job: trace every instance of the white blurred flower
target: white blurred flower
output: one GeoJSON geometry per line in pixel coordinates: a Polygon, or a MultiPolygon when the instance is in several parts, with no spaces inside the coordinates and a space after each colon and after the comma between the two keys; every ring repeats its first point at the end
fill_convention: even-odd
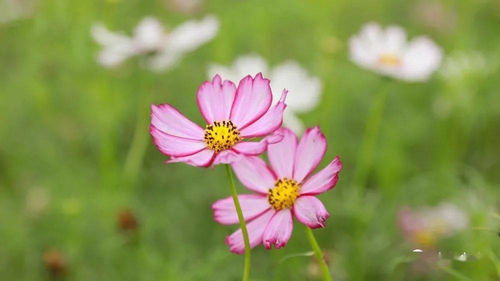
{"type": "Polygon", "coordinates": [[[390,26],[385,29],[375,23],[368,23],[362,28],[361,32],[350,39],[350,59],[362,67],[376,72],[380,74],[411,82],[422,81],[428,80],[434,71],[439,67],[442,57],[441,49],[431,40],[424,36],[417,37],[408,43],[406,33],[401,27],[395,26],[390,26]]]}
{"type": "Polygon", "coordinates": [[[274,96],[273,100],[278,101],[280,93],[284,89],[290,90],[287,99],[287,108],[284,115],[284,125],[300,135],[304,130],[304,125],[297,115],[299,113],[303,113],[311,111],[318,104],[322,88],[321,82],[318,77],[312,76],[295,61],[286,61],[277,66],[272,69],[269,68],[267,62],[261,57],[257,55],[248,55],[240,57],[234,61],[233,65],[228,67],[216,64],[212,64],[208,69],[208,74],[209,78],[213,77],[217,73],[225,79],[233,81],[239,81],[247,75],[254,75],[261,72],[271,80],[272,91],[274,96]]]}
{"type": "Polygon", "coordinates": [[[444,203],[438,206],[430,208],[426,208],[415,211],[410,210],[406,208],[401,211],[399,215],[399,225],[408,240],[416,244],[416,246],[427,247],[432,247],[439,239],[450,236],[468,227],[469,220],[467,215],[455,205],[448,203],[444,203]]]}
{"type": "Polygon", "coordinates": [[[450,80],[463,79],[465,76],[478,74],[481,75],[487,75],[493,72],[498,66],[498,59],[492,59],[488,60],[481,52],[477,51],[456,51],[446,57],[441,68],[440,73],[443,77],[450,80]]]}
{"type": "Polygon", "coordinates": [[[130,37],[120,33],[116,33],[109,30],[101,24],[94,25],[92,29],[92,35],[95,41],[104,47],[99,54],[98,59],[99,63],[106,67],[114,67],[119,65],[132,56],[141,55],[146,55],[146,64],[148,68],[157,71],[165,70],[173,66],[187,53],[194,50],[201,45],[211,40],[216,34],[218,30],[218,22],[216,18],[211,15],[199,21],[189,21],[177,27],[168,33],[158,20],[152,17],[147,17],[141,21],[135,29],[132,36],[130,37]]]}
{"type": "Polygon", "coordinates": [[[443,204],[425,211],[422,214],[426,222],[428,227],[432,229],[436,232],[440,233],[445,236],[451,235],[458,231],[465,229],[468,225],[468,218],[466,214],[460,209],[456,206],[450,203],[443,203],[443,204]]]}

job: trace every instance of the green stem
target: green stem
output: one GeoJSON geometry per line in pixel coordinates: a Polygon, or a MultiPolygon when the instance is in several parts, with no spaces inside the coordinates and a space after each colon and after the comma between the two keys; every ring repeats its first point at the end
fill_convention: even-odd
{"type": "Polygon", "coordinates": [[[387,94],[387,91],[384,86],[380,92],[379,92],[373,105],[369,116],[368,117],[363,138],[362,139],[363,141],[358,159],[358,165],[354,175],[354,184],[361,189],[364,189],[369,171],[372,165],[373,160],[374,148],[376,143],[385,106],[387,94]]]}
{"type": "Polygon", "coordinates": [[[240,225],[242,231],[245,248],[244,265],[243,275],[242,280],[244,281],[248,281],[250,272],[251,260],[251,251],[248,233],[245,220],[244,219],[243,214],[236,190],[232,171],[230,165],[226,164],[226,171],[229,179],[230,185],[229,184],[231,194],[237,213],[240,225]]]}
{"type": "Polygon", "coordinates": [[[323,274],[323,279],[326,281],[332,281],[332,277],[330,273],[329,268],[325,261],[324,256],[321,250],[313,233],[312,229],[306,226],[305,228],[309,241],[314,252],[316,258],[319,264],[323,274]]]}
{"type": "Polygon", "coordinates": [[[128,184],[132,185],[136,182],[142,163],[146,150],[148,141],[147,120],[145,112],[146,108],[140,108],[139,116],[138,116],[131,145],[126,157],[125,161],[124,170],[124,176],[128,184]]]}
{"type": "Polygon", "coordinates": [[[151,81],[150,80],[149,74],[144,74],[139,66],[136,66],[137,69],[136,76],[138,87],[137,91],[143,94],[138,97],[137,119],[131,144],[125,159],[124,170],[124,178],[127,185],[132,186],[136,183],[148,145],[149,133],[148,129],[149,105],[151,102],[151,98],[152,94],[150,88],[151,81]]]}

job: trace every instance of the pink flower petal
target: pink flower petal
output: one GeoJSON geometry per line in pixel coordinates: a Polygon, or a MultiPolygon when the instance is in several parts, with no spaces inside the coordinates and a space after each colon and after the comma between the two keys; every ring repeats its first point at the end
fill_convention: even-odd
{"type": "MultiPolygon", "coordinates": [[[[247,228],[249,236],[250,243],[251,249],[258,245],[262,242],[262,237],[263,233],[271,218],[275,213],[274,209],[270,209],[247,224],[247,228]]],[[[244,242],[242,233],[240,228],[238,230],[226,238],[225,243],[230,247],[230,251],[237,254],[243,254],[245,249],[244,248],[244,242]]]]}
{"type": "Polygon", "coordinates": [[[158,105],[151,105],[151,124],[159,130],[167,134],[174,136],[191,139],[199,140],[203,140],[204,136],[204,130],[199,126],[188,119],[183,115],[179,111],[173,107],[167,104],[162,104],[158,105]]]}
{"type": "Polygon", "coordinates": [[[179,157],[184,156],[188,156],[196,153],[206,148],[206,145],[203,141],[199,140],[188,139],[174,136],[167,134],[161,131],[154,126],[151,126],[150,131],[153,138],[154,143],[161,152],[169,156],[179,157]]]}
{"type": "Polygon", "coordinates": [[[268,145],[280,142],[283,138],[283,135],[278,131],[276,131],[272,134],[267,136],[258,142],[241,142],[235,145],[232,149],[237,152],[247,156],[256,156],[261,154],[267,149],[268,145]]]}
{"type": "Polygon", "coordinates": [[[211,166],[214,159],[214,154],[213,150],[205,149],[195,154],[189,156],[179,157],[170,157],[172,158],[166,162],[169,163],[174,163],[183,162],[190,165],[200,167],[207,167],[211,166]]]}
{"type": "Polygon", "coordinates": [[[253,78],[251,76],[247,76],[241,80],[237,89],[235,99],[232,107],[230,119],[237,127],[240,130],[254,122],[267,112],[272,102],[272,94],[269,80],[263,78],[261,72],[253,78]]]}
{"type": "Polygon", "coordinates": [[[329,218],[329,214],[320,200],[313,196],[301,196],[295,201],[293,209],[294,214],[299,221],[304,224],[311,228],[321,228],[325,226],[325,221],[329,218]]]}
{"type": "Polygon", "coordinates": [[[342,168],[342,163],[337,155],[332,162],[323,169],[305,181],[300,190],[301,195],[316,195],[325,192],[329,190],[335,186],[338,180],[338,175],[342,168]]]}
{"type": "Polygon", "coordinates": [[[264,140],[257,142],[240,142],[231,148],[239,153],[250,156],[257,156],[263,153],[266,149],[268,145],[267,141],[264,140]]]}
{"type": "Polygon", "coordinates": [[[241,130],[241,136],[245,138],[260,137],[268,134],[273,132],[282,126],[283,118],[283,113],[286,107],[285,101],[288,91],[284,90],[281,97],[279,102],[268,111],[263,116],[253,123],[249,125],[241,130]]]}
{"type": "Polygon", "coordinates": [[[314,127],[306,130],[299,144],[298,143],[294,164],[294,173],[293,177],[296,181],[301,182],[315,169],[322,159],[326,151],[327,142],[325,137],[318,127],[314,127]]]}
{"type": "Polygon", "coordinates": [[[208,124],[212,124],[215,121],[224,121],[229,120],[230,114],[236,91],[236,88],[233,82],[227,80],[222,82],[220,75],[215,75],[211,82],[209,81],[204,82],[199,88],[197,94],[197,102],[200,110],[204,118],[208,124]]]}
{"type": "Polygon", "coordinates": [[[236,175],[242,184],[246,186],[249,189],[259,193],[267,195],[269,188],[272,188],[274,186],[276,179],[274,175],[263,160],[257,157],[253,156],[249,156],[247,157],[243,157],[238,161],[232,163],[232,167],[236,175]]]}
{"type": "Polygon", "coordinates": [[[293,178],[293,169],[296,150],[298,140],[295,134],[290,130],[286,128],[283,128],[278,131],[284,136],[282,141],[268,146],[268,157],[272,167],[278,178],[284,178],[282,177],[293,178]]]}
{"type": "MultiPolygon", "coordinates": [[[[245,221],[251,220],[265,211],[272,207],[269,204],[266,196],[254,194],[245,194],[238,196],[241,207],[245,221]]],[[[222,199],[215,202],[212,206],[214,213],[214,218],[218,223],[225,224],[235,224],[239,222],[237,214],[232,197],[227,197],[229,198],[222,199]]]]}
{"type": "Polygon", "coordinates": [[[243,156],[238,153],[238,152],[231,150],[224,150],[226,151],[222,151],[216,154],[214,160],[213,165],[224,164],[230,164],[239,160],[243,156]]]}
{"type": "Polygon", "coordinates": [[[293,227],[292,213],[290,209],[284,209],[277,212],[271,219],[264,232],[262,240],[264,245],[266,249],[270,249],[274,245],[278,249],[284,247],[287,243],[290,238],[292,233],[293,227]]]}

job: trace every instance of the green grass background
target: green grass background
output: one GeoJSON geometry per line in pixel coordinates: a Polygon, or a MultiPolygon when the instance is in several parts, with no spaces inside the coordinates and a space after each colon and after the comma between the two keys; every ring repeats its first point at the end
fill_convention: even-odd
{"type": "MultiPolygon", "coordinates": [[[[500,71],[465,75],[459,79],[447,80],[437,74],[427,83],[388,82],[348,61],[347,39],[367,21],[400,24],[412,35],[427,34],[443,47],[445,55],[457,50],[478,50],[485,55],[488,63],[498,62],[500,47],[500,2],[494,0],[440,1],[455,17],[452,29],[443,31],[415,18],[417,1],[277,0],[208,0],[194,16],[183,15],[164,8],[162,1],[41,0],[32,18],[0,24],[0,280],[50,280],[41,258],[45,250],[55,248],[62,252],[69,267],[63,280],[239,280],[244,258],[230,253],[222,240],[237,227],[220,226],[212,220],[210,205],[214,200],[228,196],[227,180],[222,167],[201,169],[181,164],[163,165],[165,159],[146,138],[144,158],[139,151],[130,162],[138,167],[138,178],[124,170],[136,126],[147,131],[147,121],[142,123],[151,103],[171,103],[194,120],[202,122],[195,103],[196,88],[206,79],[206,64],[213,62],[229,64],[239,55],[257,52],[274,65],[288,59],[297,60],[311,73],[320,77],[324,85],[322,100],[316,110],[301,117],[308,126],[320,125],[330,144],[323,164],[337,155],[342,157],[344,165],[337,188],[320,197],[332,215],[326,228],[315,231],[320,244],[331,256],[330,267],[336,280],[500,280],[499,196],[500,174],[500,71]],[[171,26],[208,13],[217,15],[221,24],[220,32],[213,41],[185,57],[178,67],[157,75],[141,68],[132,60],[116,70],[107,70],[96,64],[95,56],[99,49],[90,36],[90,26],[99,20],[114,30],[130,31],[144,16],[153,15],[171,26]],[[464,263],[454,261],[428,275],[419,275],[410,270],[412,255],[396,224],[396,214],[401,206],[432,206],[444,201],[455,203],[471,216],[470,228],[440,245],[447,258],[465,251],[475,256],[474,260],[464,263]],[[362,188],[352,184],[366,120],[376,94],[383,87],[389,93],[367,185],[362,188]],[[117,230],[117,214],[124,208],[133,209],[140,223],[137,238],[131,242],[117,230]],[[46,193],[48,206],[35,212],[29,211],[33,192],[46,193]],[[435,101],[445,101],[449,108],[443,115],[435,101]]],[[[252,280],[317,280],[310,272],[312,257],[284,257],[310,251],[302,225],[296,224],[292,239],[284,249],[267,251],[260,246],[253,251],[252,280]]]]}

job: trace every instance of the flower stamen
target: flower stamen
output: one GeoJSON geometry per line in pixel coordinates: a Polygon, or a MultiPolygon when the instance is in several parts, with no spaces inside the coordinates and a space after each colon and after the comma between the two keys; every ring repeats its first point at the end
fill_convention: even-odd
{"type": "Polygon", "coordinates": [[[204,140],[210,150],[211,149],[217,153],[221,151],[229,149],[242,140],[240,133],[236,126],[230,121],[216,121],[211,124],[206,126],[204,137],[204,140]]]}
{"type": "Polygon", "coordinates": [[[378,63],[382,65],[393,67],[401,65],[401,60],[399,56],[392,54],[384,54],[380,56],[378,60],[378,63]]]}
{"type": "Polygon", "coordinates": [[[275,183],[274,188],[269,189],[268,197],[268,201],[271,206],[276,210],[281,210],[287,208],[291,208],[299,195],[299,192],[301,187],[299,183],[295,180],[286,178],[282,178],[275,183]]]}

